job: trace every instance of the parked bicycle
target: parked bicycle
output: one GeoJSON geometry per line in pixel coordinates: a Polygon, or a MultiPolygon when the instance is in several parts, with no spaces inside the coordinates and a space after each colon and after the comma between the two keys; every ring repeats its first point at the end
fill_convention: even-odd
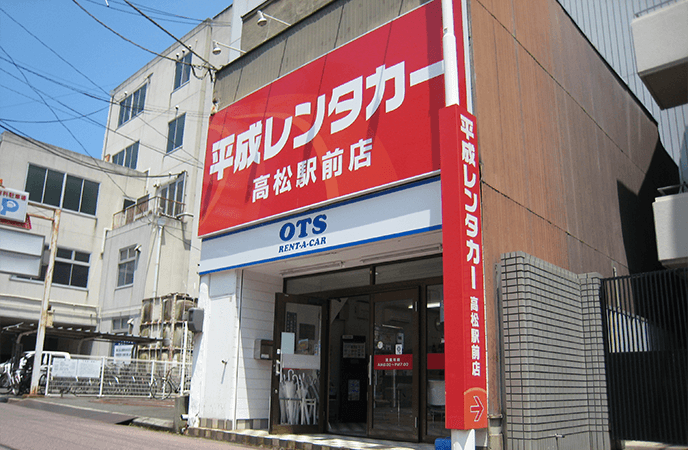
{"type": "Polygon", "coordinates": [[[171,368],[162,376],[153,376],[150,383],[150,396],[157,399],[167,399],[173,394],[179,394],[180,386],[172,376],[173,368],[171,368]]]}

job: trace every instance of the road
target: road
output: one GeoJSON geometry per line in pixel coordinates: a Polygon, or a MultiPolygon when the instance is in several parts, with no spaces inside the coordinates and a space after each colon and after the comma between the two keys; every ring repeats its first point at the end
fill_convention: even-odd
{"type": "Polygon", "coordinates": [[[116,425],[92,419],[77,417],[24,407],[10,403],[0,403],[0,450],[88,449],[113,450],[139,450],[161,449],[178,450],[198,449],[217,450],[247,449],[243,447],[211,440],[193,438],[165,432],[158,432],[131,426],[116,425]]]}

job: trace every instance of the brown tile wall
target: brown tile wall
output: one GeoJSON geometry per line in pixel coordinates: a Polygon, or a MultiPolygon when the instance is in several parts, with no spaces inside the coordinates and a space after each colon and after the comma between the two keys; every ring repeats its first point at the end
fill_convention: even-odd
{"type": "MultiPolygon", "coordinates": [[[[574,273],[596,272],[610,277],[614,266],[620,275],[629,272],[628,250],[622,234],[634,223],[622,222],[622,206],[619,201],[621,184],[637,196],[646,182],[658,140],[657,125],[629,93],[555,0],[472,0],[470,6],[473,46],[475,114],[477,118],[483,182],[483,234],[487,306],[494,305],[495,267],[503,253],[522,251],[574,273]]],[[[491,367],[496,367],[496,342],[492,338],[489,350],[491,367]]],[[[497,324],[494,308],[488,307],[487,324],[497,324]]],[[[498,414],[501,407],[493,397],[489,412],[498,414]]],[[[491,370],[490,385],[498,385],[498,370],[491,370]]]]}

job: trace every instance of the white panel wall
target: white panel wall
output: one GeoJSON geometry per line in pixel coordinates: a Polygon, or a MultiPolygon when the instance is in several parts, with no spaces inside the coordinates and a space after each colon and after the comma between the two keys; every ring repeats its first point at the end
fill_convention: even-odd
{"type": "Polygon", "coordinates": [[[243,274],[242,294],[242,311],[240,361],[239,366],[237,419],[267,419],[269,415],[269,405],[271,360],[258,360],[253,358],[255,339],[272,339],[273,335],[275,294],[282,291],[282,278],[269,276],[245,270],[243,274]]]}
{"type": "Polygon", "coordinates": [[[194,336],[193,372],[189,405],[190,424],[198,427],[198,418],[228,419],[232,411],[234,385],[233,376],[235,364],[232,358],[235,353],[237,313],[237,287],[236,272],[231,271],[209,276],[205,276],[201,279],[198,306],[204,310],[203,331],[194,336]]]}
{"type": "Polygon", "coordinates": [[[282,279],[246,271],[232,270],[203,276],[200,284],[199,307],[204,309],[203,331],[194,337],[194,364],[189,411],[191,426],[198,426],[201,419],[227,421],[227,428],[232,428],[236,420],[267,419],[269,415],[269,400],[271,361],[253,359],[255,339],[272,339],[273,329],[275,294],[282,291],[282,279]],[[239,309],[241,313],[240,329],[238,317],[239,309]]]}

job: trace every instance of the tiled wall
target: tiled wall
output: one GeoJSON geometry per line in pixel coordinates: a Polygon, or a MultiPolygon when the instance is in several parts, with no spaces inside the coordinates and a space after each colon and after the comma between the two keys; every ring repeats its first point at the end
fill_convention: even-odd
{"type": "Polygon", "coordinates": [[[503,324],[504,364],[505,436],[509,449],[537,450],[555,448],[560,449],[609,449],[609,441],[602,332],[599,302],[600,277],[595,274],[577,275],[521,252],[502,255],[500,291],[503,324]]]}

